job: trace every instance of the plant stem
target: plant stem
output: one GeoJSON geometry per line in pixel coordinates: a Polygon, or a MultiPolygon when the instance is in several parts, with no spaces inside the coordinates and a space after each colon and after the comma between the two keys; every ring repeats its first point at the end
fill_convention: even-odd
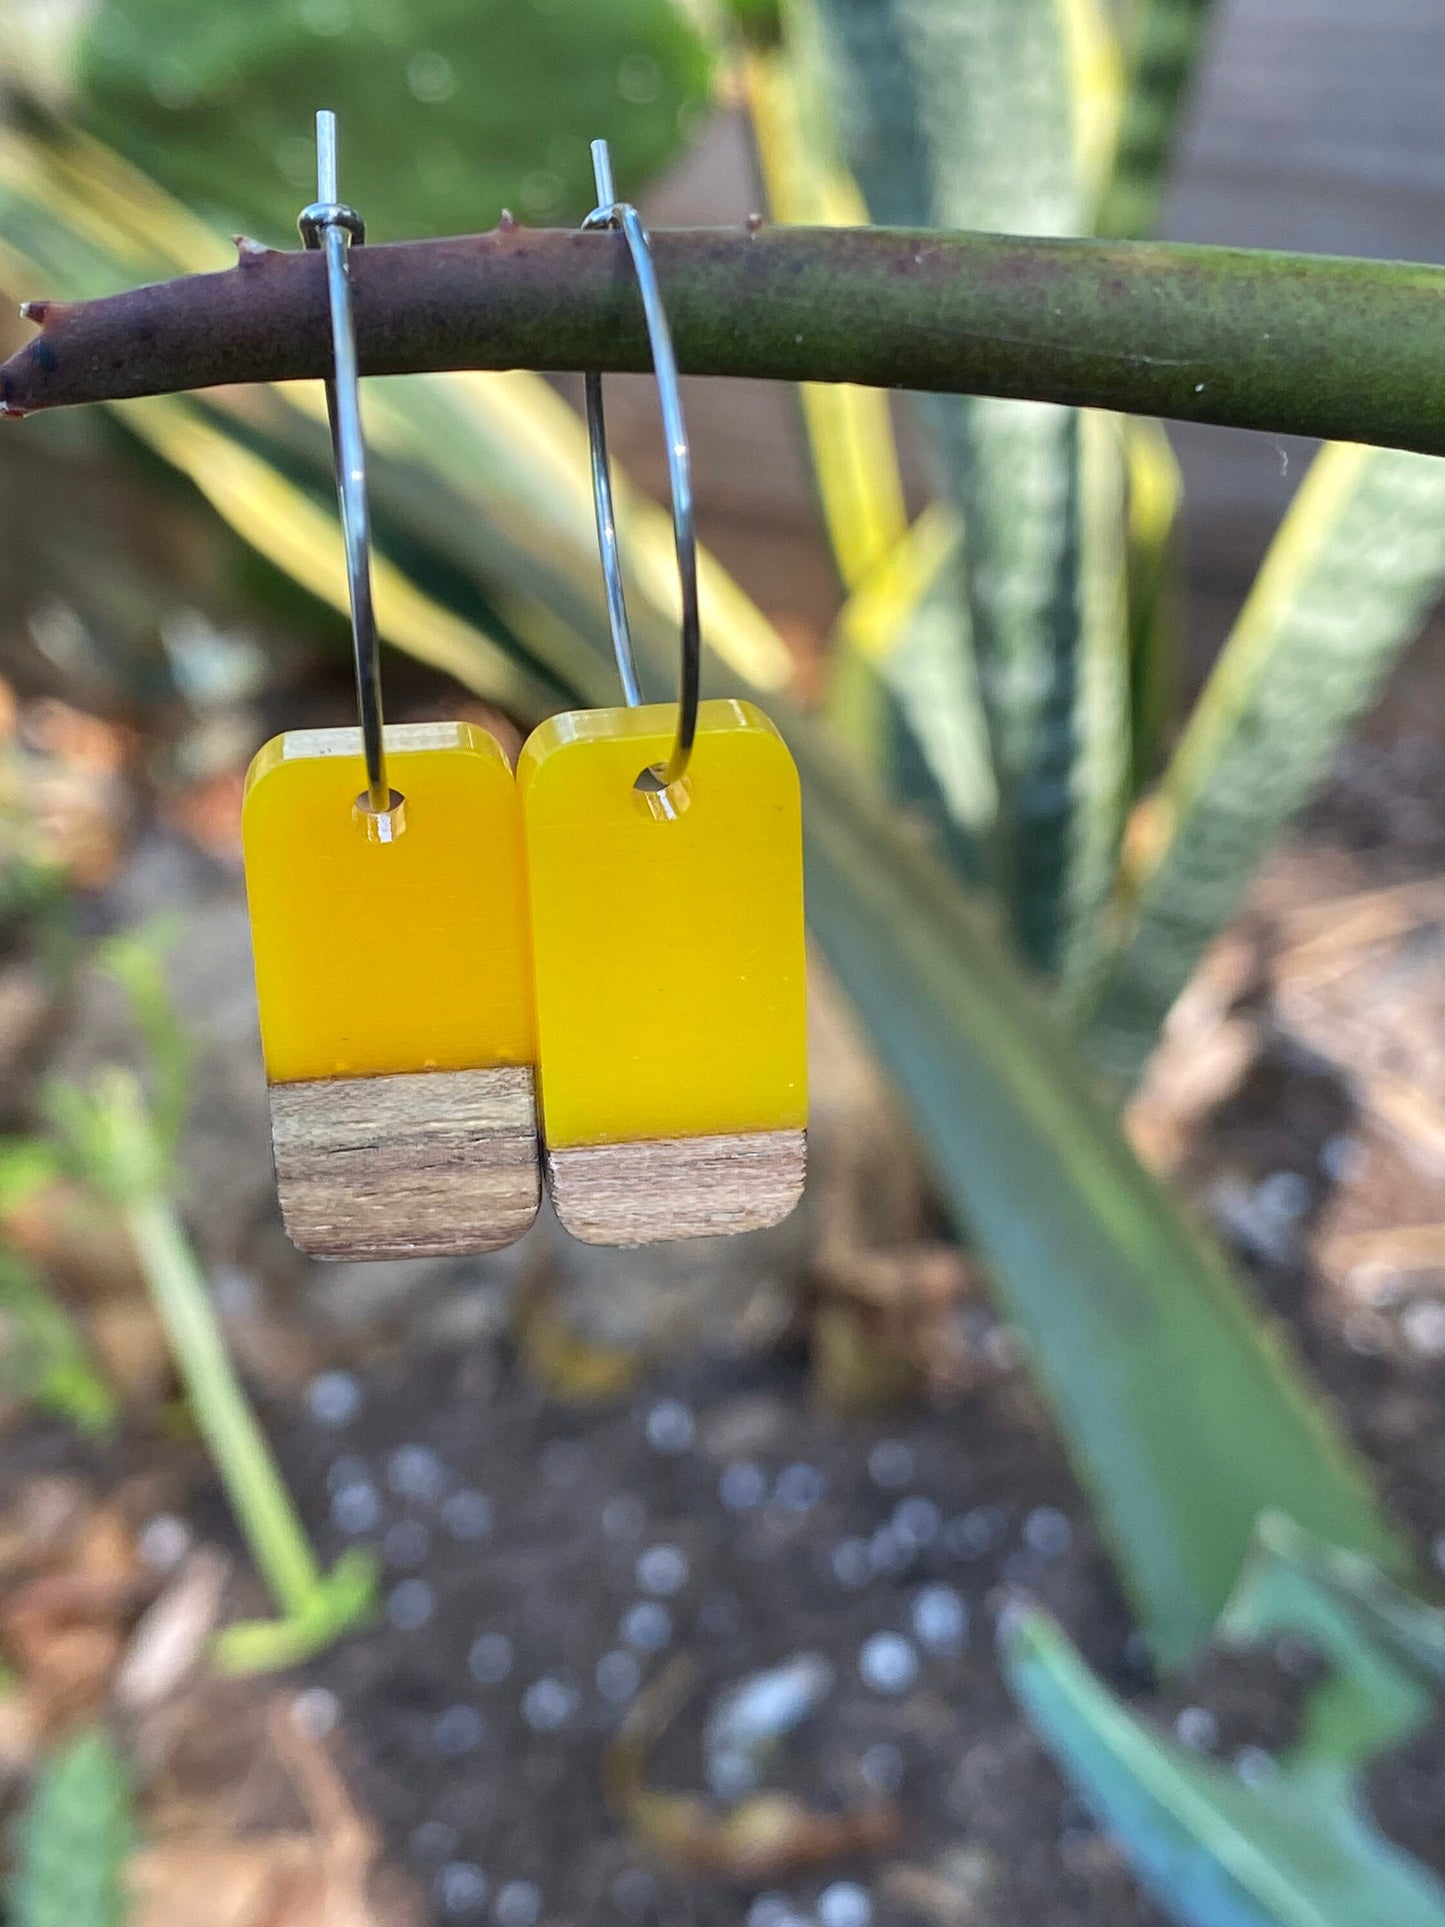
{"type": "MultiPolygon", "coordinates": [[[[859,229],[660,231],[652,243],[684,372],[990,394],[1445,452],[1445,386],[1439,342],[1445,271],[1435,267],[1177,245],[859,229]]],[[[372,374],[455,368],[647,369],[646,335],[622,238],[612,234],[511,228],[485,235],[362,248],[352,265],[361,367],[372,374]]],[[[319,257],[246,245],[236,269],[158,284],[88,303],[30,305],[42,332],[0,368],[0,408],[9,413],[232,383],[320,377],[330,366],[323,270],[319,257]]]]}
{"type": "MultiPolygon", "coordinates": [[[[172,1207],[161,1195],[141,1192],[122,1200],[124,1217],[187,1391],[193,1412],[257,1566],[282,1613],[300,1618],[315,1600],[323,1582],[308,1541],[263,1434],[235,1374],[200,1270],[172,1207]]],[[[124,1128],[149,1129],[139,1110],[124,1128]]]]}

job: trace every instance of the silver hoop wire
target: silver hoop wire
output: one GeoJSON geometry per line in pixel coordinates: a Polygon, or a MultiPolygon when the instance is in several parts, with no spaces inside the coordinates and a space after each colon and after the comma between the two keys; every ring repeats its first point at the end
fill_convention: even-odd
{"type": "Polygon", "coordinates": [[[324,251],[335,370],[325,386],[348,577],[358,708],[366,770],[366,808],[378,821],[378,840],[390,840],[392,813],[402,802],[387,784],[380,657],[373,607],[370,562],[371,538],[357,358],[348,263],[350,247],[365,242],[365,225],[357,211],[339,202],[337,125],[334,111],[320,110],[316,117],[318,199],[298,217],[298,228],[306,249],[324,251]]]}
{"type": "MultiPolygon", "coordinates": [[[[600,138],[590,144],[599,204],[583,223],[584,230],[618,228],[625,236],[641,293],[665,432],[675,546],[682,591],[681,656],[677,733],[660,781],[665,789],[680,780],[688,768],[695,739],[700,689],[700,636],[694,511],[688,445],[675,355],[645,227],[635,206],[616,201],[608,143],[600,138]]],[[[606,438],[601,373],[585,374],[585,396],[596,520],[614,651],[627,705],[637,706],[644,702],[635,664],[623,583],[606,438]]]]}

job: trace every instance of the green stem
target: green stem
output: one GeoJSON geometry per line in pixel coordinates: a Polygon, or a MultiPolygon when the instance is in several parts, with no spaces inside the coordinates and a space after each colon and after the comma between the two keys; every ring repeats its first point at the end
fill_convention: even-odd
{"type": "MultiPolygon", "coordinates": [[[[686,373],[854,383],[1023,398],[1445,453],[1445,393],[1439,331],[1445,271],[1437,267],[1179,245],[870,229],[660,231],[653,246],[681,365],[686,373]]],[[[360,249],[352,266],[361,364],[370,374],[463,368],[644,369],[650,365],[636,288],[619,235],[508,228],[486,235],[360,249]]],[[[232,383],[321,377],[331,354],[320,257],[246,247],[236,269],[167,282],[84,304],[33,303],[41,333],[0,368],[0,411],[14,412],[232,383]]]]}
{"type": "MultiPolygon", "coordinates": [[[[264,1436],[234,1371],[205,1283],[173,1208],[158,1192],[144,1189],[122,1199],[123,1214],[199,1426],[256,1565],[283,1614],[299,1618],[315,1600],[323,1582],[308,1541],[264,1436]]],[[[138,1102],[120,1107],[118,1093],[112,1113],[115,1132],[151,1134],[138,1102]]]]}

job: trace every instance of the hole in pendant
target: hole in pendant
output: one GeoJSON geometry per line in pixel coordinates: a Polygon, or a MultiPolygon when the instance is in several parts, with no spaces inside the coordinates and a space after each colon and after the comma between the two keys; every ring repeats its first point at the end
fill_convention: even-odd
{"type": "Polygon", "coordinates": [[[671,784],[665,781],[665,769],[661,764],[644,768],[638,775],[633,786],[634,797],[648,816],[659,821],[676,821],[689,806],[691,799],[690,784],[686,776],[671,784]]]}
{"type": "Polygon", "coordinates": [[[383,844],[394,843],[406,828],[405,800],[403,794],[393,789],[388,791],[389,805],[384,811],[373,808],[368,792],[362,792],[353,803],[353,820],[360,825],[368,841],[383,844]]]}

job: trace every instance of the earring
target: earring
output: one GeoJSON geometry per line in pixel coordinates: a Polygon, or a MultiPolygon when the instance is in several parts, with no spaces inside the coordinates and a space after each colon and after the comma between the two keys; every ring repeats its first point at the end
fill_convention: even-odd
{"type": "Polygon", "coordinates": [[[318,198],[298,222],[306,246],[323,252],[335,366],[327,395],[350,596],[360,727],[287,732],[262,747],[248,773],[242,815],[243,848],[278,1191],[286,1231],[300,1249],[322,1258],[380,1258],[487,1251],[513,1242],[533,1221],[541,1196],[534,1099],[535,1027],[520,802],[503,749],[484,731],[462,722],[384,727],[378,643],[372,607],[369,517],[349,270],[349,249],[365,241],[361,217],[338,201],[335,117],[317,114],[318,198]]]}
{"type": "Polygon", "coordinates": [[[748,702],[699,699],[700,643],[692,491],[677,369],[645,228],[635,208],[615,199],[606,142],[592,144],[599,204],[584,226],[621,230],[641,291],[666,434],[676,550],[682,586],[682,668],[678,705],[644,705],[633,658],[616,532],[600,374],[585,377],[592,474],[611,632],[627,707],[555,716],[531,735],[518,764],[529,878],[539,1049],[540,1103],[548,1186],[560,1222],[585,1243],[624,1245],[762,1228],[790,1212],[802,1188],[806,1140],[805,980],[799,783],[789,752],[769,720],[748,702]]]}

